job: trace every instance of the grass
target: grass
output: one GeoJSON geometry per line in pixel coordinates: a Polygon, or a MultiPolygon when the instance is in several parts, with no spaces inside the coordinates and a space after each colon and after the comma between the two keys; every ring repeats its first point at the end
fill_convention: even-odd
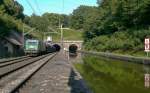
{"type": "MultiPolygon", "coordinates": [[[[82,35],[82,31],[75,30],[69,29],[65,30],[67,29],[63,30],[64,41],[65,40],[83,40],[82,35]]],[[[60,34],[51,34],[54,42],[56,42],[60,41],[60,34]]]]}

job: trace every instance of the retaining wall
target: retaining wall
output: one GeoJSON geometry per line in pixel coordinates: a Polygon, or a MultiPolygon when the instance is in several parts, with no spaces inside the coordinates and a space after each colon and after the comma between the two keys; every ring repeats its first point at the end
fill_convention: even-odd
{"type": "Polygon", "coordinates": [[[132,62],[140,64],[150,65],[150,58],[142,57],[138,57],[123,55],[110,53],[100,52],[86,51],[79,51],[79,52],[87,54],[98,55],[99,56],[108,58],[118,60],[132,62]]]}

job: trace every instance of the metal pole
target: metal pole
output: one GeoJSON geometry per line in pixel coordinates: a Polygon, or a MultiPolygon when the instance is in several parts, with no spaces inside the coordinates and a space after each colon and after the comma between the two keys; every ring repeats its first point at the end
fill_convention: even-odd
{"type": "Polygon", "coordinates": [[[25,44],[24,40],[25,41],[24,29],[24,23],[23,25],[23,39],[22,44],[23,42],[23,48],[24,46],[24,42],[25,44]]]}
{"type": "Polygon", "coordinates": [[[61,43],[63,49],[63,27],[62,29],[63,24],[61,24],[61,43]]]}
{"type": "Polygon", "coordinates": [[[48,33],[44,32],[44,41],[48,40],[47,39],[47,34],[48,33]]]}

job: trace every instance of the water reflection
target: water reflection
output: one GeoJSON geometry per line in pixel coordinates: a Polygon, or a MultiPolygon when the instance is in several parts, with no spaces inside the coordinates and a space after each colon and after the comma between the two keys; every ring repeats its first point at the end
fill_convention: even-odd
{"type": "MultiPolygon", "coordinates": [[[[148,78],[145,81],[145,74],[150,74],[150,66],[147,66],[139,64],[132,63],[119,61],[112,60],[98,57],[89,55],[83,56],[82,57],[80,53],[80,60],[81,62],[81,57],[84,64],[78,64],[77,68],[79,68],[79,70],[82,75],[87,82],[89,86],[93,91],[95,93],[150,93],[150,77],[148,78]]],[[[75,60],[78,58],[72,58],[75,60]]],[[[70,60],[72,59],[70,56],[70,60]]]]}
{"type": "Polygon", "coordinates": [[[150,74],[145,74],[145,86],[146,88],[150,88],[150,74]]]}
{"type": "Polygon", "coordinates": [[[78,53],[69,53],[69,57],[72,58],[76,58],[78,55],[78,53]]]}
{"type": "Polygon", "coordinates": [[[149,75],[150,71],[150,67],[148,66],[143,66],[143,70],[145,71],[145,76],[144,74],[145,78],[145,86],[146,88],[150,88],[150,73],[149,75]]]}
{"type": "Polygon", "coordinates": [[[77,52],[76,53],[72,53],[66,52],[66,54],[68,57],[68,61],[74,63],[82,63],[82,57],[81,53],[77,52]]]}

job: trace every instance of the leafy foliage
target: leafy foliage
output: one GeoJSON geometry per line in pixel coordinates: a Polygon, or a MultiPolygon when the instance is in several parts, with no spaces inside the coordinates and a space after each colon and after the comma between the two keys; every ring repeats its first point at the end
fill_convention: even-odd
{"type": "Polygon", "coordinates": [[[5,9],[5,13],[6,13],[14,17],[19,18],[24,18],[23,9],[23,8],[17,1],[11,0],[3,0],[3,4],[5,9]]]}
{"type": "Polygon", "coordinates": [[[69,16],[62,14],[48,13],[46,13],[41,16],[34,15],[34,14],[31,16],[30,17],[28,16],[25,17],[24,22],[30,26],[37,29],[38,32],[36,33],[40,33],[44,40],[44,36],[50,33],[51,32],[57,32],[58,28],[61,28],[59,27],[61,23],[62,25],[63,23],[63,27],[68,27],[69,25],[69,16]]]}
{"type": "Polygon", "coordinates": [[[75,10],[74,11],[72,15],[72,27],[78,29],[84,29],[84,33],[83,35],[85,43],[85,48],[88,50],[109,51],[111,52],[119,50],[126,51],[126,50],[131,51],[142,51],[144,47],[143,48],[143,44],[144,38],[145,38],[150,36],[150,28],[149,30],[150,22],[150,0],[97,0],[98,7],[82,6],[81,6],[75,10]]]}
{"type": "Polygon", "coordinates": [[[12,30],[21,31],[22,29],[22,24],[21,26],[22,22],[23,17],[24,19],[23,11],[23,7],[17,2],[13,0],[1,0],[0,3],[0,37],[5,37],[3,36],[8,35],[10,30],[12,30]]]}
{"type": "Polygon", "coordinates": [[[66,27],[70,24],[68,23],[69,21],[69,17],[67,15],[61,14],[50,13],[46,13],[41,16],[46,19],[47,20],[48,20],[49,25],[55,27],[57,27],[61,24],[59,23],[63,23],[63,26],[66,27]]]}
{"type": "Polygon", "coordinates": [[[77,9],[73,11],[72,15],[70,15],[71,19],[70,17],[70,25],[72,28],[79,29],[83,29],[86,24],[87,22],[88,24],[91,20],[92,19],[96,18],[94,17],[97,16],[98,12],[97,8],[95,7],[85,6],[81,5],[81,6],[77,8],[77,9]]]}

